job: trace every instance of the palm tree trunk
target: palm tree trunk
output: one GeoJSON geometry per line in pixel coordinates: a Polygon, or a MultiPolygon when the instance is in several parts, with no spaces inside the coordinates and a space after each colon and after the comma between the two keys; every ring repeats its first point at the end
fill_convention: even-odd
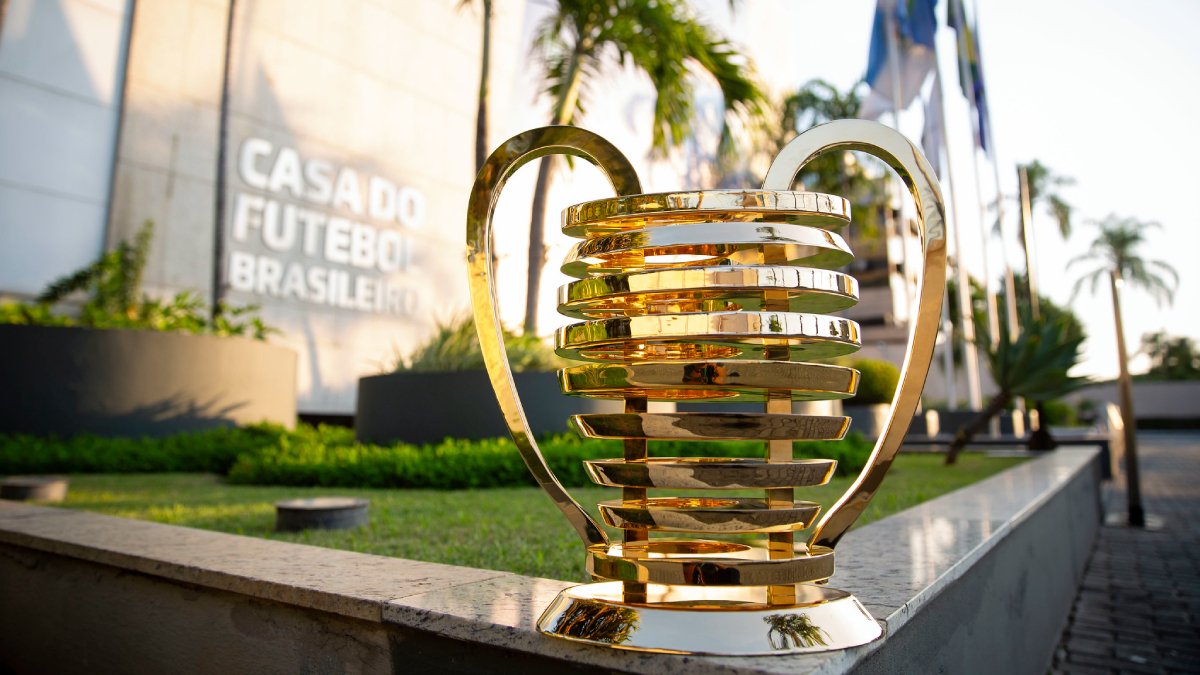
{"type": "MultiPolygon", "coordinates": [[[[488,114],[490,69],[490,50],[492,22],[492,0],[482,0],[482,49],[476,125],[475,154],[476,161],[475,166],[476,175],[480,172],[487,158],[489,146],[488,138],[489,118],[488,114]]],[[[495,229],[489,232],[492,270],[495,275],[499,260],[495,244],[495,229]]]]}
{"type": "Polygon", "coordinates": [[[1145,519],[1140,492],[1140,479],[1136,443],[1136,423],[1133,406],[1131,378],[1127,366],[1127,355],[1118,290],[1118,272],[1115,270],[1110,273],[1110,282],[1116,331],[1119,366],[1119,385],[1124,431],[1126,485],[1128,506],[1128,525],[1135,527],[1144,527],[1145,519]]]}
{"type": "Polygon", "coordinates": [[[552,179],[553,163],[557,158],[552,155],[543,158],[540,162],[532,207],[528,253],[528,267],[526,305],[523,330],[526,335],[537,335],[537,319],[538,297],[542,273],[545,263],[544,225],[548,190],[552,179]]]}
{"type": "MultiPolygon", "coordinates": [[[[551,181],[556,156],[550,155],[541,159],[531,212],[527,282],[526,305],[523,330],[526,335],[536,335],[538,300],[542,272],[545,262],[544,226],[547,196],[551,181]]],[[[588,46],[581,44],[573,53],[568,68],[567,85],[556,107],[552,124],[557,125],[569,124],[575,109],[581,83],[580,59],[582,52],[588,46]]]]}
{"type": "Polygon", "coordinates": [[[488,153],[488,111],[490,64],[490,52],[492,13],[492,0],[483,0],[483,25],[481,67],[478,95],[478,107],[477,111],[475,149],[476,163],[475,168],[477,173],[481,170],[488,153]]]}
{"type": "Polygon", "coordinates": [[[993,397],[982,411],[965,426],[960,428],[948,449],[945,461],[945,465],[954,465],[962,449],[979,433],[989,424],[990,420],[1007,407],[1011,399],[1010,393],[1002,390],[993,397]]]}

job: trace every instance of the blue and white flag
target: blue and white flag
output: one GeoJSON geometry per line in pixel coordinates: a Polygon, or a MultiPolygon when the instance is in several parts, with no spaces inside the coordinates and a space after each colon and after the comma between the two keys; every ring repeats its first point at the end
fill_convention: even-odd
{"type": "Polygon", "coordinates": [[[876,119],[896,108],[897,102],[902,110],[908,108],[920,93],[921,88],[929,74],[935,67],[935,37],[937,26],[935,11],[937,0],[878,0],[873,24],[868,66],[865,80],[870,87],[859,114],[859,118],[876,119]]]}
{"type": "Polygon", "coordinates": [[[986,152],[990,151],[988,146],[989,128],[990,123],[986,92],[984,82],[977,24],[968,22],[962,0],[952,0],[947,24],[957,32],[960,58],[960,87],[976,113],[975,130],[976,144],[986,152]]]}

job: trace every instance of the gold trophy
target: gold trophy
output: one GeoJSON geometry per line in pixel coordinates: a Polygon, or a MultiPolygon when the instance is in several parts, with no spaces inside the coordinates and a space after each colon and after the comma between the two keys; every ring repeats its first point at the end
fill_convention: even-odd
{"type": "Polygon", "coordinates": [[[901,134],[874,122],[843,119],[802,132],[774,159],[761,190],[720,190],[643,194],[628,159],[602,137],[575,127],[544,127],[506,140],[488,159],[472,188],[467,223],[470,283],[475,318],[490,379],[515,443],[530,471],[583,539],[592,583],[564,589],[538,620],[539,631],[559,638],[625,649],[670,653],[741,655],[826,651],[864,644],[880,637],[882,628],[853,595],[823,585],[834,572],[834,547],[870,502],[895,456],[920,399],[936,338],[945,277],[944,207],[934,172],[919,150],[901,134]],[[600,167],[612,184],[618,197],[571,206],[563,213],[563,232],[582,239],[571,250],[561,270],[577,280],[559,289],[559,312],[581,320],[556,332],[557,353],[586,363],[559,371],[564,394],[624,401],[624,413],[575,415],[570,423],[583,436],[622,440],[624,456],[585,463],[594,483],[620,488],[620,498],[598,504],[603,521],[623,534],[614,542],[554,477],[531,434],[507,362],[496,304],[489,235],[495,205],[507,178],[527,161],[550,154],[574,154],[600,167]],[[833,460],[793,459],[793,440],[841,439],[849,427],[849,418],[792,414],[794,401],[849,398],[858,388],[857,370],[807,362],[852,353],[861,345],[856,322],[827,314],[853,305],[859,296],[856,279],[834,270],[854,257],[837,230],[849,222],[850,207],[844,198],[789,189],[804,165],[823,152],[857,150],[876,155],[900,174],[917,204],[923,257],[919,304],[890,417],[861,475],[819,523],[819,504],[795,500],[795,489],[827,483],[836,467],[833,460]],[[739,459],[650,456],[649,442],[661,440],[763,440],[764,455],[739,459]],[[647,402],[762,402],[764,413],[648,412],[647,402]],[[807,542],[795,542],[795,533],[812,526],[807,542]]]}

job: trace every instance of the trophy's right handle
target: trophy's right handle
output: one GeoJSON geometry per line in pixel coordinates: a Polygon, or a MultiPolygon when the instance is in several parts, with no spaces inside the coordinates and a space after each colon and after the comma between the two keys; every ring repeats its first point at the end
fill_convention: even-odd
{"type": "Polygon", "coordinates": [[[592,132],[569,126],[550,126],[523,132],[504,142],[489,157],[481,169],[472,188],[467,215],[467,238],[470,287],[474,315],[484,361],[507,426],[526,465],[544,491],[549,495],[587,545],[609,544],[608,538],[600,527],[558,482],[537,445],[523,411],[507,357],[497,306],[491,246],[492,217],[501,192],[507,179],[521,166],[537,158],[555,154],[566,154],[580,157],[596,165],[608,178],[619,196],[640,193],[640,184],[632,165],[612,144],[592,132]]]}
{"type": "Polygon", "coordinates": [[[879,123],[863,120],[838,120],[805,131],[783,148],[770,167],[763,185],[764,189],[789,190],[800,169],[819,155],[836,150],[858,150],[877,156],[898,173],[912,194],[919,216],[923,261],[915,320],[910,321],[910,346],[901,369],[900,382],[893,400],[890,415],[867,463],[855,482],[814,528],[809,543],[832,548],[864,511],[894,460],[920,401],[937,337],[946,273],[945,209],[935,171],[917,147],[900,133],[879,123]]]}

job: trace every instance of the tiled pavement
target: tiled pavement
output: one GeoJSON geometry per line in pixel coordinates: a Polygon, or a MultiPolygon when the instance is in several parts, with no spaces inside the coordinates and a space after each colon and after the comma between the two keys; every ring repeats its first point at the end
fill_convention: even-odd
{"type": "MultiPolygon", "coordinates": [[[[1200,432],[1159,433],[1141,432],[1138,437],[1144,507],[1152,526],[1158,519],[1162,528],[1142,530],[1118,526],[1102,527],[1052,667],[1052,672],[1069,674],[1112,673],[1200,673],[1200,432]]],[[[1126,502],[1123,487],[1115,484],[1107,496],[1109,515],[1125,513],[1126,502]]]]}

